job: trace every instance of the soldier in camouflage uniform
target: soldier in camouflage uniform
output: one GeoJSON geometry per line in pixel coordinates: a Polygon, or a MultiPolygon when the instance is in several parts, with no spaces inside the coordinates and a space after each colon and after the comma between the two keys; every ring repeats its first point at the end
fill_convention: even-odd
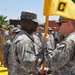
{"type": "MultiPolygon", "coordinates": [[[[46,66],[43,70],[42,67],[39,72],[40,72],[39,75],[42,75],[40,74],[45,75],[43,74],[49,72],[50,69],[52,75],[75,75],[75,20],[69,19],[62,17],[60,17],[59,20],[58,24],[60,33],[65,36],[65,38],[53,52],[52,55],[52,57],[47,58],[45,58],[49,60],[49,65],[47,69],[46,66]]],[[[48,42],[47,41],[45,41],[49,39],[45,37],[42,37],[42,41],[44,42],[44,41],[48,42]]],[[[44,43],[45,47],[47,47],[47,48],[49,52],[50,47],[49,49],[46,45],[48,43],[44,43]]]]}
{"type": "Polygon", "coordinates": [[[50,43],[53,49],[54,49],[54,43],[55,45],[54,41],[54,38],[52,34],[52,30],[53,31],[51,27],[48,27],[48,33],[50,37],[50,43]]]}
{"type": "Polygon", "coordinates": [[[21,25],[17,25],[17,27],[21,29],[21,25]]]}
{"type": "Polygon", "coordinates": [[[4,62],[3,59],[4,61],[3,54],[3,50],[2,52],[4,44],[9,38],[9,33],[6,28],[6,25],[2,25],[2,27],[0,33],[0,61],[2,66],[4,62]]]}
{"type": "Polygon", "coordinates": [[[9,51],[12,44],[14,38],[20,31],[21,30],[17,27],[14,27],[12,30],[12,37],[8,40],[6,41],[3,47],[3,51],[4,59],[4,67],[7,67],[8,69],[8,59],[10,51],[9,53],[9,51]]]}
{"type": "Polygon", "coordinates": [[[38,26],[36,35],[41,39],[41,38],[43,35],[44,28],[43,27],[39,27],[38,26]]]}
{"type": "Polygon", "coordinates": [[[11,25],[8,27],[9,33],[10,38],[12,38],[12,29],[16,26],[13,25],[11,25]]]}
{"type": "Polygon", "coordinates": [[[11,49],[11,54],[10,58],[12,59],[10,59],[12,67],[11,71],[11,75],[36,75],[37,68],[34,62],[35,62],[36,58],[36,56],[40,50],[41,46],[39,49],[37,45],[36,47],[37,43],[39,45],[41,44],[36,40],[38,40],[37,36],[34,35],[33,32],[36,31],[38,25],[37,21],[38,23],[37,19],[37,15],[33,13],[28,12],[24,12],[24,10],[21,14],[21,29],[22,29],[18,35],[14,38],[11,48],[12,50],[11,49]]]}
{"type": "Polygon", "coordinates": [[[2,34],[6,42],[9,38],[9,32],[6,27],[6,25],[2,25],[1,31],[2,29],[2,34]]]}

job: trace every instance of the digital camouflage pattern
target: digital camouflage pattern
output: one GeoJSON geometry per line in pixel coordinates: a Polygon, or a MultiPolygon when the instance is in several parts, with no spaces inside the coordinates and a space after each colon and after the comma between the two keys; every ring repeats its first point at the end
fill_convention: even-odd
{"type": "Polygon", "coordinates": [[[4,67],[7,67],[8,68],[9,64],[8,66],[8,62],[11,60],[8,61],[9,56],[10,52],[9,53],[12,43],[12,42],[14,38],[10,38],[12,39],[7,40],[4,45],[3,47],[3,51],[4,63],[4,67]]]}
{"type": "MultiPolygon", "coordinates": [[[[34,66],[36,64],[34,63],[36,59],[36,55],[35,54],[39,52],[37,51],[36,53],[35,46],[32,40],[27,36],[25,31],[22,31],[18,34],[17,35],[14,40],[11,47],[10,54],[11,52],[10,57],[10,64],[9,62],[10,66],[9,69],[10,67],[10,71],[9,75],[32,75],[30,74],[35,75],[36,75],[37,68],[38,67],[34,66]]],[[[37,50],[39,49],[37,48],[36,48],[37,50]]]]}
{"type": "Polygon", "coordinates": [[[68,35],[70,36],[66,37],[67,38],[63,41],[62,42],[54,51],[53,50],[52,57],[51,57],[49,53],[49,58],[45,58],[49,60],[49,66],[48,66],[52,72],[52,75],[75,75],[75,32],[72,33],[68,35]]]}
{"type": "Polygon", "coordinates": [[[3,51],[3,47],[5,43],[9,38],[9,34],[7,30],[5,33],[2,33],[2,31],[0,31],[0,61],[2,66],[4,64],[3,51]]]}

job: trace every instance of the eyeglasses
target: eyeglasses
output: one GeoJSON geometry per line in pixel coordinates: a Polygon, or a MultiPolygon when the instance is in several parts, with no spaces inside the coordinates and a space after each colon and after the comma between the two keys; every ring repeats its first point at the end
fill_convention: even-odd
{"type": "Polygon", "coordinates": [[[69,22],[67,21],[62,21],[58,23],[59,28],[62,24],[63,23],[69,22]]]}

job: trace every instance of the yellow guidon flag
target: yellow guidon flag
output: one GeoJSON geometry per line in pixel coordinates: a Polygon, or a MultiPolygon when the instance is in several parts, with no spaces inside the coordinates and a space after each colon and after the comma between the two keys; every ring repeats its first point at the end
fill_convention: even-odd
{"type": "Polygon", "coordinates": [[[43,14],[46,16],[50,16],[53,15],[51,16],[56,15],[62,16],[67,18],[74,19],[75,21],[75,0],[44,0],[44,10],[43,14]]]}

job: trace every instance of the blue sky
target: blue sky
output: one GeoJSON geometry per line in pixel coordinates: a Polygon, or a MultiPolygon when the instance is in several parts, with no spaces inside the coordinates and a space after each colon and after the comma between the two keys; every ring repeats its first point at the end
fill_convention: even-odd
{"type": "MultiPolygon", "coordinates": [[[[21,11],[28,11],[33,12],[37,14],[37,18],[39,19],[41,23],[44,23],[45,21],[45,16],[43,14],[44,0],[0,0],[0,15],[8,16],[7,17],[7,19],[16,19],[20,18],[21,11]]],[[[59,18],[56,16],[52,17],[50,17],[50,20],[56,20],[59,18]]]]}

